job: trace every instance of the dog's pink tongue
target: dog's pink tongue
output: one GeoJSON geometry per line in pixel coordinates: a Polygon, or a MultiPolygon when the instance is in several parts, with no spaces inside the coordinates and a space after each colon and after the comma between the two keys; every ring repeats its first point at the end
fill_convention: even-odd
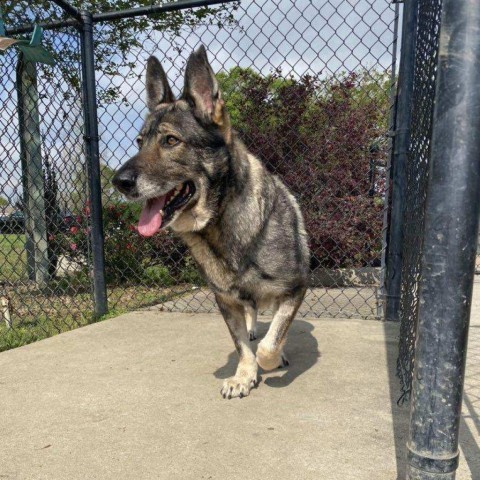
{"type": "Polygon", "coordinates": [[[164,207],[166,196],[162,196],[157,198],[148,200],[142,210],[139,221],[138,230],[141,236],[148,237],[153,236],[160,229],[162,222],[162,216],[159,211],[164,207]]]}

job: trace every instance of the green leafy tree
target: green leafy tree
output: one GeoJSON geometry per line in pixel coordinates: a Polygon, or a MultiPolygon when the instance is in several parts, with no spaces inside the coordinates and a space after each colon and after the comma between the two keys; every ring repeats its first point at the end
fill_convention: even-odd
{"type": "Polygon", "coordinates": [[[0,196],[0,207],[5,207],[9,205],[9,204],[8,200],[3,197],[0,196]]]}
{"type": "MultiPolygon", "coordinates": [[[[131,52],[140,47],[146,36],[156,32],[166,32],[174,36],[179,34],[182,28],[194,28],[205,25],[235,26],[233,13],[238,7],[239,1],[223,5],[197,8],[122,19],[100,24],[94,28],[94,40],[96,67],[106,75],[116,76],[122,67],[128,67],[134,76],[135,59],[132,59],[131,52]]],[[[53,22],[69,18],[61,8],[50,0],[0,0],[0,4],[7,29],[35,22],[53,22]]],[[[77,91],[81,85],[78,66],[79,58],[79,42],[74,28],[63,30],[59,34],[46,32],[44,36],[44,43],[57,60],[64,79],[77,91]]],[[[95,13],[139,7],[152,6],[152,0],[121,1],[117,0],[69,0],[72,6],[95,13]]],[[[109,86],[106,90],[99,89],[100,100],[107,102],[117,101],[121,96],[119,87],[109,86]]],[[[54,69],[43,64],[40,68],[42,74],[47,78],[54,79],[54,69]]]]}

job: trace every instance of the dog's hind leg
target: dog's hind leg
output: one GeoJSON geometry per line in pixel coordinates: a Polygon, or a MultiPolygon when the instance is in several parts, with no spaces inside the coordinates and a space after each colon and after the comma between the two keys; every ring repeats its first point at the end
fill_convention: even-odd
{"type": "Polygon", "coordinates": [[[245,316],[247,329],[250,341],[254,341],[257,337],[257,309],[251,306],[245,306],[245,316]]]}
{"type": "Polygon", "coordinates": [[[297,295],[285,299],[279,302],[272,321],[266,336],[262,339],[257,348],[256,359],[259,366],[266,370],[271,370],[280,367],[287,366],[289,363],[283,352],[283,348],[286,341],[287,333],[297,311],[303,300],[305,293],[305,289],[303,289],[297,295]]]}
{"type": "Polygon", "coordinates": [[[243,397],[249,395],[250,390],[257,384],[257,371],[258,369],[255,355],[250,348],[245,316],[245,311],[243,305],[235,303],[228,298],[218,294],[216,294],[217,303],[224,318],[233,340],[237,352],[239,356],[239,363],[235,375],[225,380],[221,392],[222,396],[225,398],[243,397]]]}

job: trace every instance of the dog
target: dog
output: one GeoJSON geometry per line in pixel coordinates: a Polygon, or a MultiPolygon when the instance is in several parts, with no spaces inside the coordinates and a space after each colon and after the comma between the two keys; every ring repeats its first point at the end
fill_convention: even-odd
{"type": "Polygon", "coordinates": [[[246,397],[258,381],[258,365],[265,371],[289,365],[283,350],[288,330],[305,295],[308,279],[310,254],[303,218],[296,199],[281,180],[267,170],[260,160],[250,153],[232,127],[218,83],[208,60],[205,48],[201,45],[188,59],[185,72],[184,91],[178,101],[174,96],[159,60],[153,56],[148,59],[146,71],[146,89],[148,114],[137,138],[139,151],[114,174],[113,184],[129,200],[144,202],[137,231],[146,238],[167,227],[172,229],[185,243],[212,291],[232,337],[239,359],[236,375],[225,380],[221,392],[223,398],[246,397]],[[248,342],[255,340],[258,309],[271,307],[274,313],[268,332],[259,343],[255,356],[248,342]]]}

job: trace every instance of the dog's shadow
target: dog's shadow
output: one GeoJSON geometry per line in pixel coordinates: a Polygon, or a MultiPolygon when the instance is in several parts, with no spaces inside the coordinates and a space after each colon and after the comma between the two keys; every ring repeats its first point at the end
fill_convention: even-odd
{"type": "MultiPolygon", "coordinates": [[[[290,364],[289,366],[269,372],[265,372],[259,367],[259,373],[266,373],[275,375],[267,377],[264,383],[269,386],[275,388],[279,388],[288,386],[298,377],[313,366],[321,355],[318,349],[318,342],[312,334],[314,328],[312,324],[304,320],[294,320],[288,336],[285,352],[290,364]]],[[[234,351],[229,354],[226,364],[214,371],[214,376],[219,379],[224,379],[234,375],[238,362],[238,354],[234,351]]],[[[265,335],[269,327],[269,323],[263,322],[258,322],[257,327],[257,340],[251,343],[252,348],[255,352],[258,343],[265,335]]]]}

